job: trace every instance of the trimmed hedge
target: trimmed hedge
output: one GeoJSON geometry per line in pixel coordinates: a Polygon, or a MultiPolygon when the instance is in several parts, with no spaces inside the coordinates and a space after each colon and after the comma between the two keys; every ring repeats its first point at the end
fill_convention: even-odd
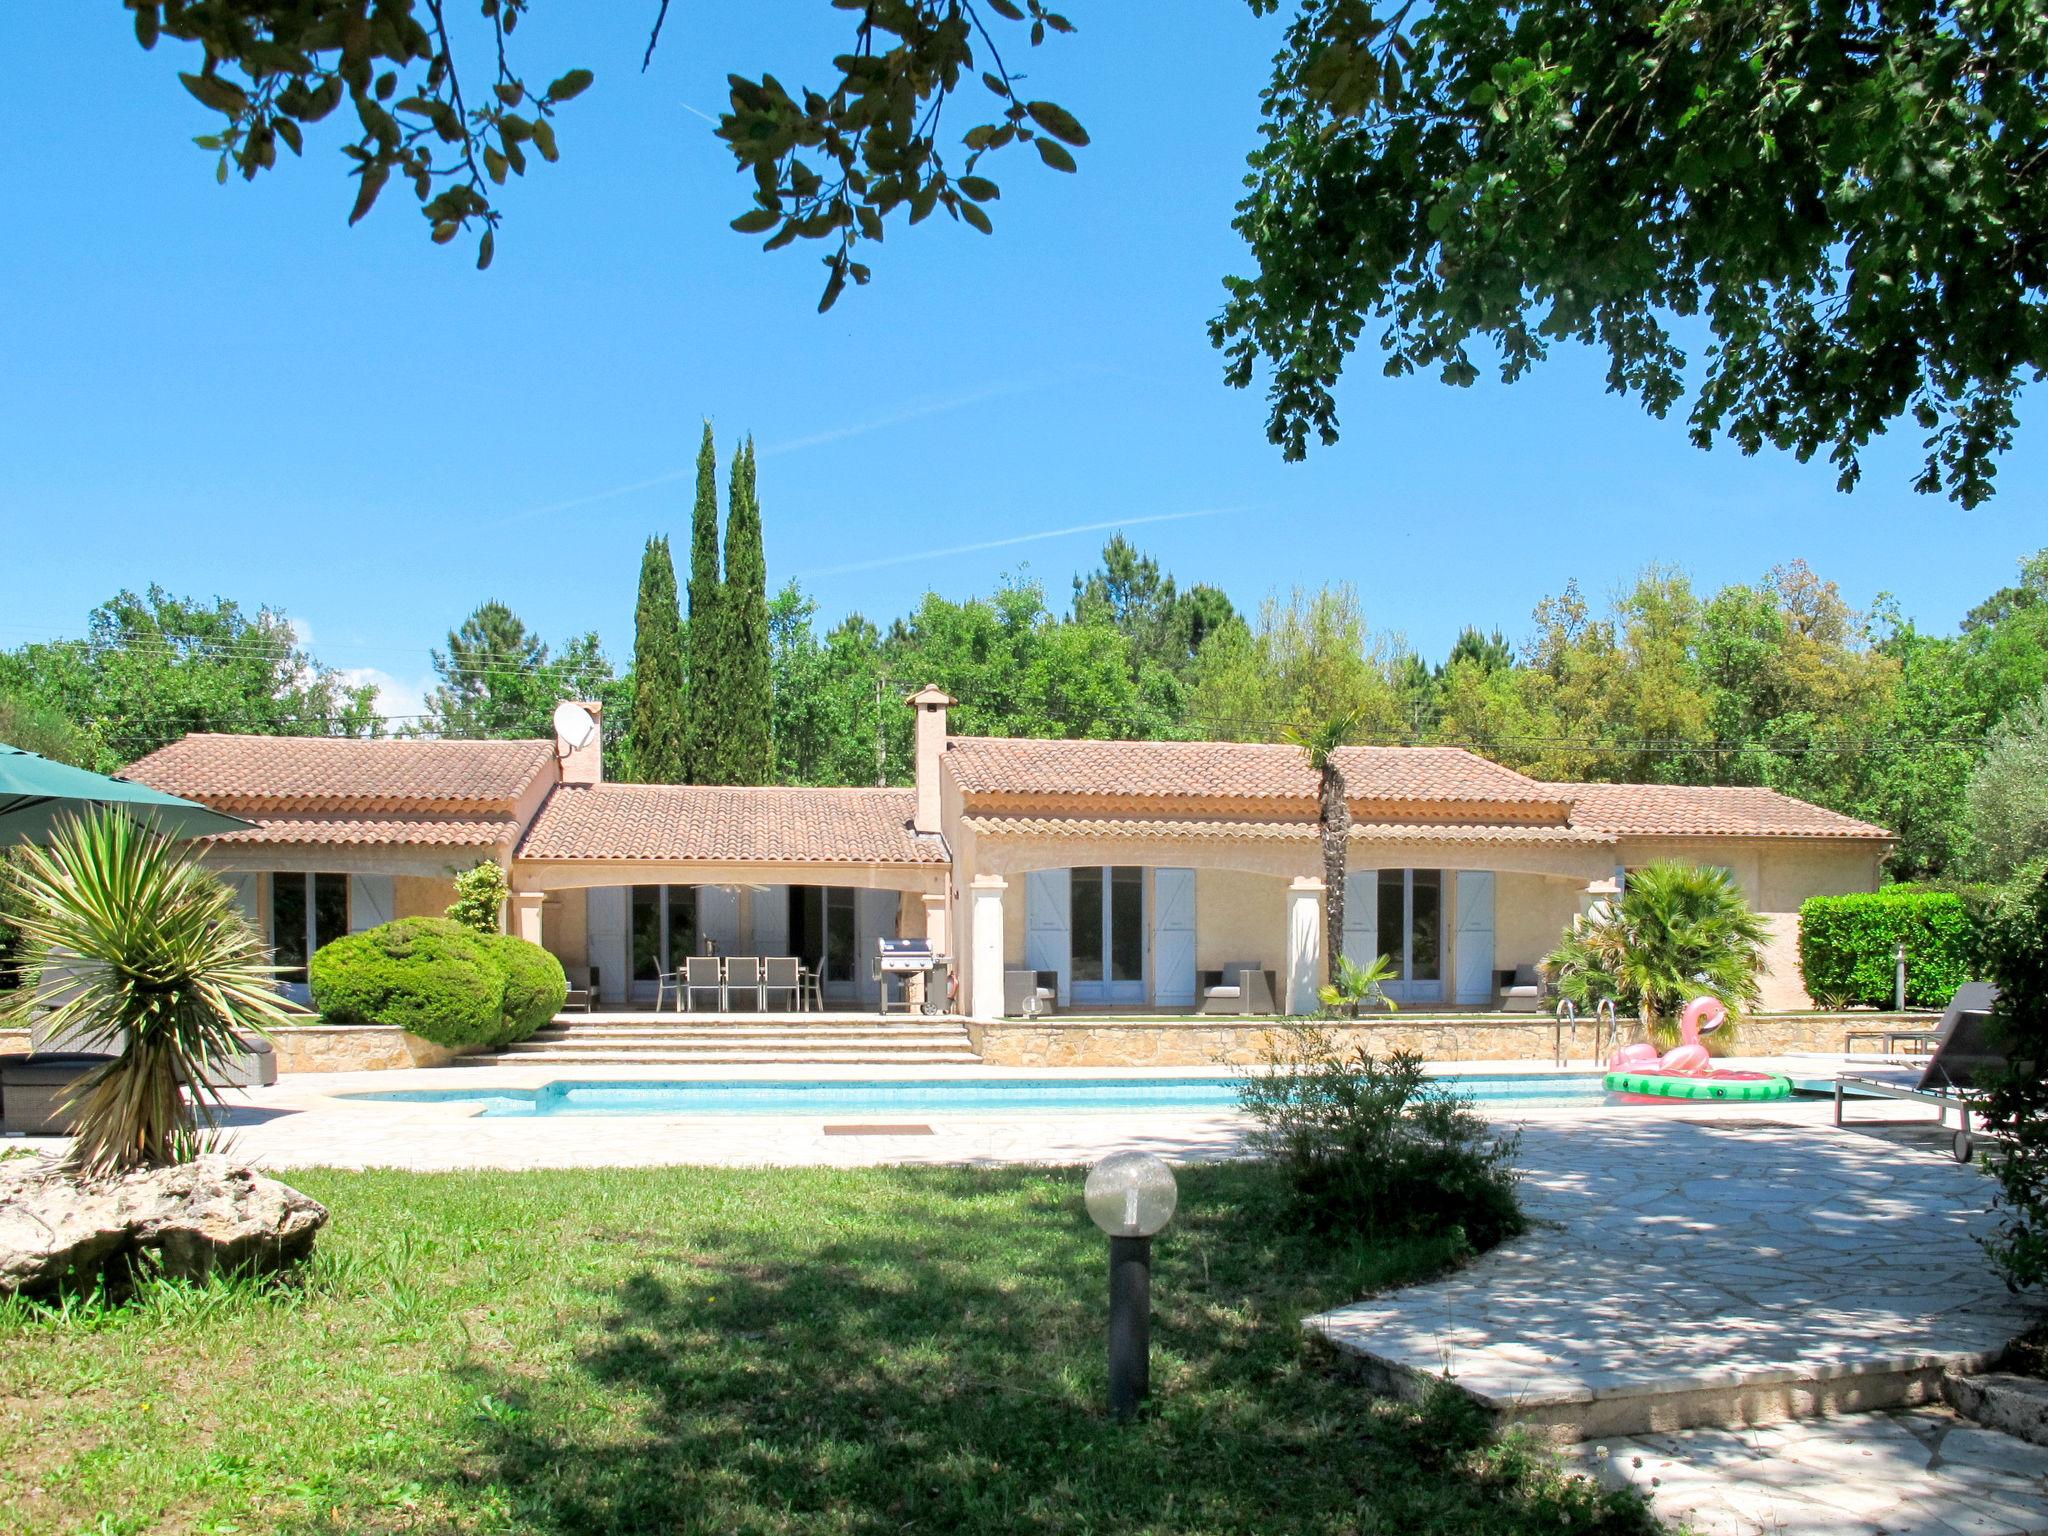
{"type": "Polygon", "coordinates": [[[1977,926],[1963,898],[1951,892],[1891,888],[1872,893],[1811,897],[1800,906],[1799,959],[1806,990],[1812,998],[1888,1009],[1895,1000],[1896,947],[1903,938],[1907,955],[1907,1004],[1919,1008],[1944,1008],[1962,983],[1972,979],[1977,965],[1977,926]]]}
{"type": "Polygon", "coordinates": [[[393,1025],[449,1049],[494,1043],[504,1026],[506,971],[481,935],[447,918],[407,918],[337,939],[317,951],[310,961],[309,978],[314,1005],[328,1022],[393,1025]]]}
{"type": "Polygon", "coordinates": [[[556,1016],[564,1003],[568,988],[565,972],[559,960],[545,948],[509,934],[482,935],[485,944],[504,974],[503,1027],[495,1044],[501,1045],[527,1039],[556,1016]]]}

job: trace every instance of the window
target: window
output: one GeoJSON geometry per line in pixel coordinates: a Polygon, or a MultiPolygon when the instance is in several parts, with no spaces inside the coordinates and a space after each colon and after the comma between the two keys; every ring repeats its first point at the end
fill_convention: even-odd
{"type": "Polygon", "coordinates": [[[303,985],[307,980],[307,966],[310,955],[349,931],[349,896],[347,875],[323,873],[281,873],[271,876],[271,933],[274,963],[281,968],[279,981],[303,985]]]}

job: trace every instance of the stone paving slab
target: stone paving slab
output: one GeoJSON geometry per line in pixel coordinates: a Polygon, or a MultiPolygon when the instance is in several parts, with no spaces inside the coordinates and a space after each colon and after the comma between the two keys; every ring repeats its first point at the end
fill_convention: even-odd
{"type": "Polygon", "coordinates": [[[1569,1126],[1531,1123],[1523,1131],[1524,1202],[1537,1229],[1447,1279],[1307,1319],[1383,1389],[1408,1392],[1445,1373],[1504,1422],[1520,1422],[1559,1441],[1711,1425],[1767,1423],[1814,1414],[1939,1401],[1943,1372],[1981,1370],[2040,1313],[2005,1290],[1976,1242],[1993,1229],[1990,1182],[1979,1172],[1912,1147],[1828,1126],[1743,1120],[1628,1120],[1610,1115],[1569,1126]]]}
{"type": "Polygon", "coordinates": [[[1973,1425],[1943,1409],[1921,1409],[1735,1430],[1700,1429],[1611,1439],[1579,1449],[1577,1465],[1609,1487],[1632,1486],[1644,1494],[1661,1521],[1707,1536],[2048,1536],[2048,1450],[1973,1425]]]}

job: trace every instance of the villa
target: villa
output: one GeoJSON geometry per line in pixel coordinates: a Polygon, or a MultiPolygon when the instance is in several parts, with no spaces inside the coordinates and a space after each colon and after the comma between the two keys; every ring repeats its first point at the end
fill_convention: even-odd
{"type": "MultiPolygon", "coordinates": [[[[604,783],[599,740],[421,741],[191,734],[132,765],[131,777],[250,819],[253,828],[212,839],[205,857],[229,879],[300,988],[308,954],[334,937],[404,916],[441,914],[454,872],[492,858],[509,872],[511,931],[549,947],[606,1008],[653,1002],[657,977],[695,953],[798,955],[820,969],[825,1007],[871,1008],[878,998],[871,961],[884,937],[923,937],[952,964],[951,1010],[986,1020],[1017,1010],[1004,976],[1030,971],[1058,1010],[1195,1012],[1210,974],[1251,963],[1275,976],[1275,1007],[1310,1012],[1323,969],[1317,781],[1298,748],[1279,744],[978,738],[949,734],[949,696],[927,687],[905,701],[917,712],[913,788],[705,787],[604,783]]],[[[1808,896],[1874,889],[1891,840],[1883,829],[1762,788],[1540,783],[1462,749],[1358,746],[1340,754],[1352,815],[1343,946],[1355,959],[1392,956],[1396,1000],[1433,1009],[1495,1009],[1516,968],[1535,965],[1571,920],[1637,865],[1672,857],[1727,867],[1772,929],[1765,1007],[1809,1007],[1796,967],[1797,907],[1808,896]]]]}

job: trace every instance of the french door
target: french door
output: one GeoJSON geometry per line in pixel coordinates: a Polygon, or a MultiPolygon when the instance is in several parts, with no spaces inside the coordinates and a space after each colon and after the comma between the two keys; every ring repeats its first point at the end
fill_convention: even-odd
{"type": "Polygon", "coordinates": [[[1071,963],[1071,995],[1076,1004],[1143,1004],[1146,995],[1144,871],[1141,866],[1080,867],[1070,871],[1071,963]]]}
{"type": "Polygon", "coordinates": [[[648,1001],[656,998],[658,974],[679,971],[697,946],[697,887],[689,885],[632,886],[630,931],[633,997],[648,1001]]]}
{"type": "Polygon", "coordinates": [[[1377,941],[1380,952],[1390,957],[1394,967],[1394,978],[1383,986],[1388,997],[1400,1002],[1440,1002],[1444,1000],[1444,872],[1436,869],[1384,869],[1377,872],[1377,941]]]}
{"type": "Polygon", "coordinates": [[[822,991],[825,1001],[853,1001],[859,993],[856,889],[849,887],[804,887],[791,887],[790,949],[805,966],[818,969],[822,975],[822,991]]]}
{"type": "Polygon", "coordinates": [[[274,963],[279,969],[277,980],[287,996],[301,1003],[309,1002],[307,961],[314,952],[349,932],[349,877],[344,874],[281,872],[271,876],[271,939],[274,963]]]}

